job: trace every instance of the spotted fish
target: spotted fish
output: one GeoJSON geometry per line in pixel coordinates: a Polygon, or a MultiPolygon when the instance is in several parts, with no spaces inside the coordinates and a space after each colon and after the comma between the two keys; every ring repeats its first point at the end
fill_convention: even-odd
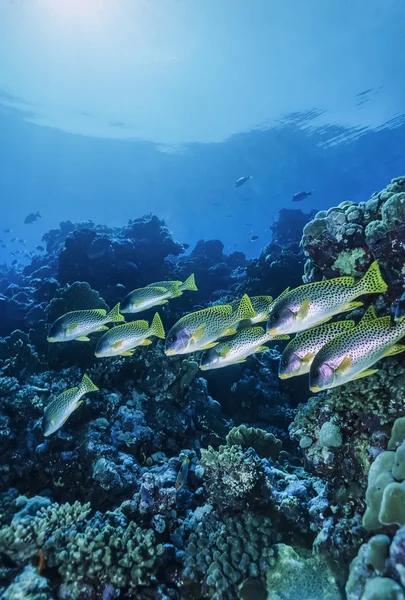
{"type": "Polygon", "coordinates": [[[237,324],[244,320],[254,318],[256,314],[253,308],[249,297],[245,294],[240,301],[238,306],[235,310],[231,305],[217,305],[188,314],[183,317],[173,326],[168,335],[166,340],[165,353],[168,355],[184,354],[200,350],[208,349],[216,345],[219,338],[230,335],[235,334],[237,324]]]}
{"type": "Polygon", "coordinates": [[[337,322],[324,324],[298,334],[285,348],[280,359],[279,370],[279,378],[285,379],[309,373],[310,367],[315,356],[324,345],[333,338],[342,333],[351,329],[355,326],[355,322],[351,320],[337,322]]]}
{"type": "Polygon", "coordinates": [[[42,424],[44,436],[46,437],[57,431],[66,421],[73,412],[82,404],[84,395],[91,392],[98,391],[98,388],[85,373],[79,386],[66,390],[51,401],[49,405],[45,408],[42,424]]]}
{"type": "Polygon", "coordinates": [[[99,339],[95,352],[95,357],[130,356],[134,353],[136,347],[148,345],[152,343],[149,337],[154,336],[164,339],[165,333],[161,319],[158,313],[156,313],[150,326],[146,320],[140,320],[126,323],[112,328],[99,339]]]}
{"type": "Polygon", "coordinates": [[[269,334],[261,327],[253,327],[240,330],[232,339],[220,343],[202,354],[200,361],[200,368],[203,370],[217,369],[231,365],[245,362],[247,357],[255,353],[262,352],[269,349],[265,344],[272,340],[285,339],[289,339],[288,335],[273,336],[269,334]]]}
{"type": "Polygon", "coordinates": [[[155,282],[143,288],[136,289],[128,294],[122,303],[121,312],[134,314],[148,309],[155,306],[165,304],[171,299],[182,295],[184,291],[197,291],[194,275],[190,275],[184,283],[180,281],[155,282]]]}
{"type": "Polygon", "coordinates": [[[267,330],[274,335],[285,333],[291,333],[300,332],[327,321],[337,314],[348,311],[363,305],[361,301],[354,300],[359,296],[364,294],[383,293],[387,290],[387,286],[382,277],[377,261],[374,261],[362,279],[356,283],[353,277],[342,277],[303,285],[293,290],[286,290],[277,300],[270,313],[267,325],[267,330]]]}
{"type": "Polygon", "coordinates": [[[315,357],[311,366],[309,381],[311,391],[317,392],[339,386],[348,382],[354,380],[374,374],[378,370],[371,368],[376,362],[385,357],[397,354],[405,350],[405,346],[397,343],[405,334],[405,319],[393,326],[389,316],[377,318],[374,310],[371,306],[358,326],[346,332],[342,333],[325,344],[315,357]]]}
{"type": "Polygon", "coordinates": [[[108,330],[107,323],[114,322],[122,322],[126,319],[120,314],[120,304],[118,304],[109,312],[103,309],[81,310],[69,312],[57,319],[52,325],[49,330],[47,338],[48,342],[65,342],[74,340],[79,341],[89,341],[88,335],[95,332],[108,330]]]}

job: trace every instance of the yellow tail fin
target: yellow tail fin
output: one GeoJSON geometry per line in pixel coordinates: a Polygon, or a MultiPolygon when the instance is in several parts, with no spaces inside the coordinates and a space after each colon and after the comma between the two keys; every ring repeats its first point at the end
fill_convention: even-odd
{"type": "Polygon", "coordinates": [[[255,318],[256,314],[249,297],[246,293],[240,301],[239,305],[234,314],[235,316],[235,322],[241,321],[247,319],[255,318]]]}
{"type": "Polygon", "coordinates": [[[369,268],[362,279],[357,285],[359,289],[359,294],[380,293],[385,293],[388,287],[383,279],[381,273],[380,268],[377,261],[374,261],[369,268]]]}
{"type": "Polygon", "coordinates": [[[125,322],[125,318],[120,312],[120,303],[118,303],[106,316],[106,320],[108,319],[107,323],[108,322],[125,322]]]}
{"type": "Polygon", "coordinates": [[[151,335],[153,335],[162,339],[166,338],[165,337],[165,332],[163,324],[160,317],[159,313],[155,313],[150,327],[151,335]]]}
{"type": "Polygon", "coordinates": [[[181,291],[198,291],[198,289],[195,283],[195,278],[194,274],[191,274],[179,287],[180,292],[181,291]]]}
{"type": "Polygon", "coordinates": [[[83,376],[80,386],[81,390],[85,393],[93,392],[94,391],[98,391],[99,389],[91,380],[89,376],[85,373],[83,376]]]}

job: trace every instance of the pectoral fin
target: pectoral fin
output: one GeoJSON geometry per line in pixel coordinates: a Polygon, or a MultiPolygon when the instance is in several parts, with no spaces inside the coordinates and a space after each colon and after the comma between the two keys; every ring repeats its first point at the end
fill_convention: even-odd
{"type": "Polygon", "coordinates": [[[104,325],[102,326],[101,326],[96,330],[100,332],[103,331],[108,331],[109,329],[109,327],[104,325]]]}
{"type": "Polygon", "coordinates": [[[221,349],[219,353],[219,355],[223,358],[224,358],[228,355],[230,348],[230,346],[228,345],[224,345],[221,349]]]}
{"type": "Polygon", "coordinates": [[[125,351],[119,354],[121,356],[132,356],[134,354],[135,350],[128,350],[126,351],[125,351]]]}
{"type": "Polygon", "coordinates": [[[152,341],[148,339],[143,340],[139,345],[141,346],[144,346],[152,344],[152,341]]]}
{"type": "Polygon", "coordinates": [[[308,314],[310,304],[310,300],[308,297],[301,305],[299,309],[296,314],[296,317],[300,319],[304,319],[308,314]]]}
{"type": "Polygon", "coordinates": [[[350,358],[346,356],[341,362],[336,370],[336,373],[339,374],[345,374],[350,367],[352,366],[352,362],[350,358]]]}
{"type": "Polygon", "coordinates": [[[352,310],[359,307],[363,306],[364,303],[360,301],[351,301],[346,304],[341,308],[341,312],[344,312],[352,310]]]}
{"type": "Polygon", "coordinates": [[[392,356],[396,354],[398,354],[405,351],[405,345],[402,345],[399,344],[392,346],[384,353],[384,357],[392,356]]]}
{"type": "Polygon", "coordinates": [[[78,325],[78,322],[74,322],[66,328],[66,332],[69,334],[74,332],[78,325]]]}
{"type": "Polygon", "coordinates": [[[205,323],[198,328],[196,330],[190,339],[194,342],[196,342],[199,340],[200,340],[204,333],[206,328],[205,323]]]}
{"type": "Polygon", "coordinates": [[[90,340],[90,338],[86,336],[80,336],[74,339],[77,341],[84,342],[89,342],[90,340]]]}
{"type": "Polygon", "coordinates": [[[212,348],[218,345],[219,342],[214,342],[207,344],[199,348],[199,350],[204,350],[212,348]]]}
{"type": "Polygon", "coordinates": [[[221,337],[229,336],[234,334],[237,333],[237,330],[234,328],[231,327],[222,332],[221,337]]]}
{"type": "Polygon", "coordinates": [[[119,340],[121,341],[118,341],[112,344],[112,348],[115,350],[119,349],[123,344],[123,341],[119,340]]]}
{"type": "Polygon", "coordinates": [[[353,381],[367,376],[372,375],[378,372],[378,369],[367,369],[349,379],[351,380],[349,381],[353,381]]]}
{"type": "Polygon", "coordinates": [[[303,363],[307,364],[312,362],[315,356],[315,353],[308,352],[301,360],[303,363]]]}
{"type": "Polygon", "coordinates": [[[261,352],[268,351],[269,349],[268,347],[263,345],[264,346],[259,346],[255,351],[256,353],[261,352]]]}

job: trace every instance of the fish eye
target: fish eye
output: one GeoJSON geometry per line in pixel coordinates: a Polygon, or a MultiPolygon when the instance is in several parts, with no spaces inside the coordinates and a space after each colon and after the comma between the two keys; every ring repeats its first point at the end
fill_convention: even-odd
{"type": "Polygon", "coordinates": [[[288,366],[288,360],[285,358],[284,357],[281,361],[281,366],[285,367],[288,366]]]}
{"type": "Polygon", "coordinates": [[[270,320],[273,322],[279,319],[280,314],[276,312],[271,315],[270,320]]]}
{"type": "Polygon", "coordinates": [[[170,343],[175,341],[176,339],[176,335],[174,334],[170,335],[168,338],[168,342],[170,343]]]}

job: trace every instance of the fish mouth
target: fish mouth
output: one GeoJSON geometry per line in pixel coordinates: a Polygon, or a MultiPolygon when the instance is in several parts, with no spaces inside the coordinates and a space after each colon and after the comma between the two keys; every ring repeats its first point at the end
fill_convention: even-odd
{"type": "Polygon", "coordinates": [[[102,354],[98,353],[95,353],[95,356],[98,358],[102,357],[102,354]]]}
{"type": "Polygon", "coordinates": [[[47,337],[47,341],[50,343],[56,342],[55,338],[51,337],[47,337]]]}
{"type": "Polygon", "coordinates": [[[174,355],[176,354],[176,351],[173,349],[169,349],[164,351],[167,356],[174,355]]]}
{"type": "Polygon", "coordinates": [[[282,379],[287,379],[291,377],[292,376],[286,373],[281,373],[280,375],[279,373],[279,378],[282,379]]]}
{"type": "Polygon", "coordinates": [[[316,393],[322,391],[322,390],[323,389],[318,386],[313,386],[309,388],[311,392],[315,392],[316,393]]]}
{"type": "Polygon", "coordinates": [[[267,334],[268,333],[272,335],[276,335],[278,332],[276,328],[271,328],[267,330],[267,334]]]}

